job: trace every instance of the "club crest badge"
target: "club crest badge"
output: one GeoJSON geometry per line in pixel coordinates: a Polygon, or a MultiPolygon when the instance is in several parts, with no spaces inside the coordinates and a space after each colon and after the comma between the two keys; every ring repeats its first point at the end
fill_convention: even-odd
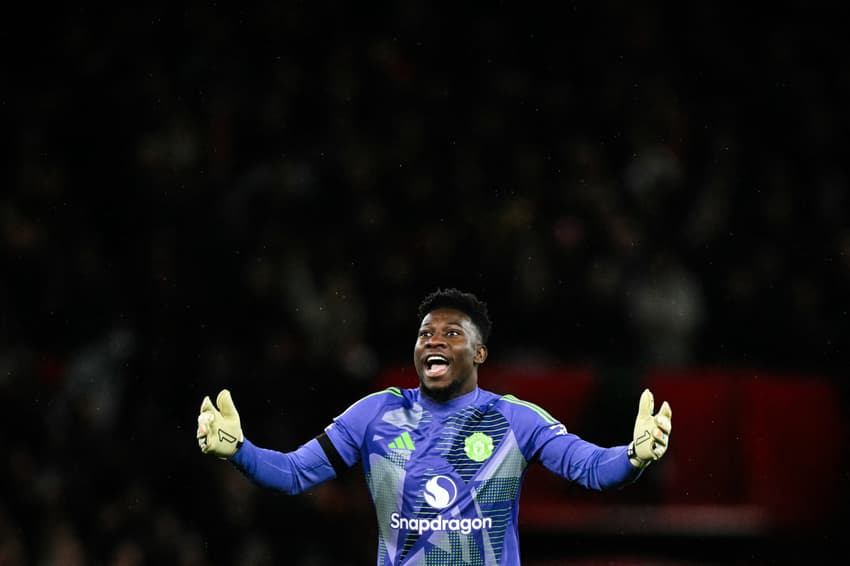
{"type": "Polygon", "coordinates": [[[492,437],[480,432],[476,432],[465,439],[465,454],[472,460],[478,462],[482,462],[491,456],[494,448],[492,437]]]}

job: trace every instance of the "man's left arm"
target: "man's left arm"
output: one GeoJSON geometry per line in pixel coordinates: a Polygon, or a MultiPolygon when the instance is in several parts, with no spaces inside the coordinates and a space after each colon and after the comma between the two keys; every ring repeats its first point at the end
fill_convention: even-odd
{"type": "Polygon", "coordinates": [[[650,463],[660,459],[666,452],[672,427],[672,414],[669,404],[665,401],[657,414],[653,414],[654,400],[651,392],[647,388],[641,396],[631,444],[620,446],[602,447],[568,432],[562,424],[555,426],[548,424],[540,429],[536,435],[539,446],[538,458],[542,465],[551,471],[586,488],[602,491],[621,487],[637,480],[650,463]]]}

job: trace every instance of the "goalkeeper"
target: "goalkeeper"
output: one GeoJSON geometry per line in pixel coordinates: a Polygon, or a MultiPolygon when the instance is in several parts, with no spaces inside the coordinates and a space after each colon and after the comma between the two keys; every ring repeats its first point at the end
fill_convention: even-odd
{"type": "Polygon", "coordinates": [[[520,565],[518,514],[522,480],[529,465],[536,462],[569,481],[597,491],[620,488],[637,480],[649,464],[661,458],[668,448],[672,411],[666,400],[655,414],[653,394],[645,389],[640,397],[632,441],[620,446],[602,447],[576,436],[540,406],[511,396],[492,393],[478,387],[478,370],[488,357],[487,341],[492,327],[486,304],[472,294],[455,289],[439,289],[426,296],[419,307],[420,324],[412,361],[419,377],[419,388],[403,389],[392,387],[363,397],[334,419],[321,434],[288,453],[255,446],[244,434],[230,391],[221,390],[214,405],[209,397],[203,399],[198,418],[197,441],[202,452],[230,461],[250,479],[265,487],[295,495],[337,476],[342,470],[362,463],[378,522],[377,565],[471,564],[520,565]]]}

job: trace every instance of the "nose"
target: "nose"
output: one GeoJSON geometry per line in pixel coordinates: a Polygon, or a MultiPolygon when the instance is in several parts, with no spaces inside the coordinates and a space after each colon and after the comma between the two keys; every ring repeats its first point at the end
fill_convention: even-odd
{"type": "Polygon", "coordinates": [[[437,335],[435,334],[427,338],[426,343],[425,342],[426,347],[430,347],[445,346],[445,341],[437,335]]]}

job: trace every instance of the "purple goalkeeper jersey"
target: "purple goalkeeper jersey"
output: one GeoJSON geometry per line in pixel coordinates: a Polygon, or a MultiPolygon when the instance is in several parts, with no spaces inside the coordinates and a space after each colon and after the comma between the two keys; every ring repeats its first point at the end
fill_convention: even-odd
{"type": "Polygon", "coordinates": [[[362,464],[377,517],[379,535],[377,565],[519,565],[518,512],[522,482],[530,463],[536,462],[568,480],[597,491],[620,487],[637,479],[642,472],[629,463],[626,446],[604,448],[579,438],[537,404],[479,389],[444,403],[433,401],[416,389],[391,388],[366,396],[349,407],[326,428],[323,439],[314,439],[289,454],[258,448],[247,440],[231,461],[256,483],[295,494],[336,476],[335,467],[362,464]]]}

